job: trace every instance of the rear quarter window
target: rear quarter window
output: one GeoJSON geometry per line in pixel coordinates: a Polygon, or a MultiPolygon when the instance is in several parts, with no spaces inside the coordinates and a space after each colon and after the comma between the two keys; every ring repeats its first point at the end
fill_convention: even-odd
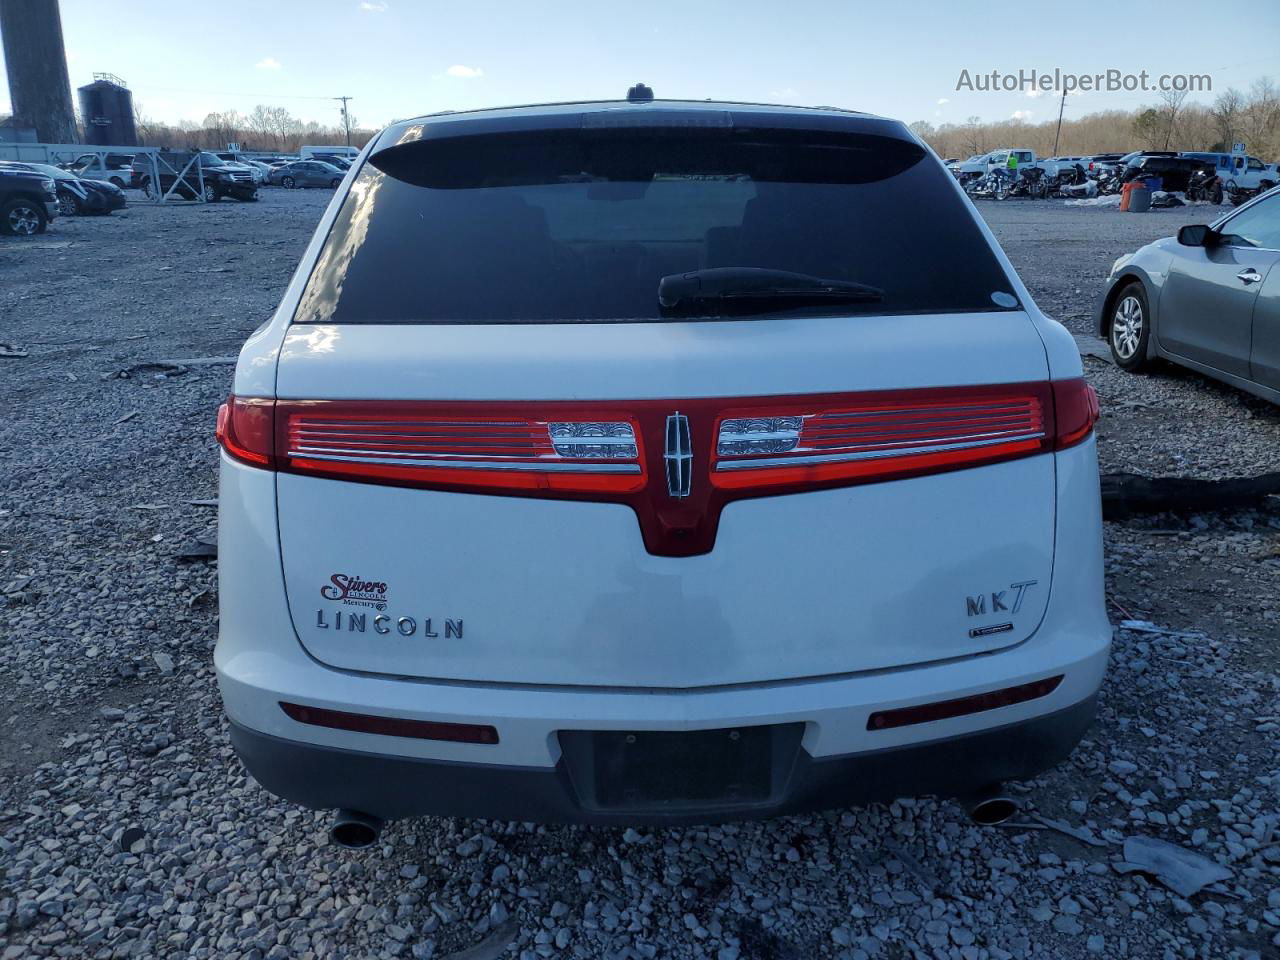
{"type": "Polygon", "coordinates": [[[950,174],[915,142],[877,136],[817,134],[792,129],[737,136],[714,130],[682,135],[599,131],[588,137],[562,133],[454,137],[390,147],[366,162],[344,200],[297,308],[294,321],[333,323],[478,323],[643,321],[665,319],[656,294],[663,276],[718,267],[764,267],[871,285],[884,291],[879,303],[769,308],[760,314],[972,312],[1017,308],[1012,288],[950,174]]]}

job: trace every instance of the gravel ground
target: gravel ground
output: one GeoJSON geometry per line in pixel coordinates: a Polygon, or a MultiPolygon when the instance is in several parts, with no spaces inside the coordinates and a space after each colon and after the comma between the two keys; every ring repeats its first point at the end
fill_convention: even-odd
{"type": "MultiPolygon", "coordinates": [[[[1107,526],[1108,589],[1116,620],[1160,624],[1119,629],[1098,723],[1067,763],[1036,781],[1012,786],[1027,810],[1011,827],[974,828],[954,803],[923,799],[745,825],[638,832],[429,818],[390,826],[379,848],[352,854],[327,843],[328,816],[277,802],[243,774],[229,749],[210,664],[216,626],[215,563],[196,556],[215,533],[213,411],[228,389],[230,367],[172,362],[231,353],[270,313],[329,195],[266,190],[263,202],[161,210],[140,204],[107,219],[59,220],[42,239],[0,242],[0,338],[29,355],[0,361],[0,872],[0,956],[265,958],[394,957],[540,958],[873,958],[1280,957],[1280,683],[1278,675],[1280,520],[1275,512],[1165,516],[1107,526]],[[1147,873],[1121,871],[1138,838],[1158,838],[1199,853],[1224,869],[1222,881],[1195,895],[1178,894],[1147,873]]],[[[1280,469],[1280,411],[1225,387],[1174,369],[1136,378],[1094,359],[1085,364],[1102,397],[1101,448],[1105,469],[1213,477],[1280,469]]],[[[1199,207],[1130,217],[1116,211],[1017,201],[981,206],[1043,307],[1087,335],[1092,303],[1114,256],[1212,213],[1199,207]]]]}

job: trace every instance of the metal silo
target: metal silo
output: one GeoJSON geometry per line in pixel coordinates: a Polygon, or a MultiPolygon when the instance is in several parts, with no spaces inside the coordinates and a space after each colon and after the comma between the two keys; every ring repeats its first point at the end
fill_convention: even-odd
{"type": "Polygon", "coordinates": [[[78,89],[80,108],[85,133],[84,140],[85,144],[122,146],[137,146],[137,139],[131,93],[120,79],[111,74],[95,73],[95,81],[78,89]]]}

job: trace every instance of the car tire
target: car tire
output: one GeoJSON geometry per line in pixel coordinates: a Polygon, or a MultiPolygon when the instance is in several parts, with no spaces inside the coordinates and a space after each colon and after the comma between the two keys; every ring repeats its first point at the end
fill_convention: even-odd
{"type": "Polygon", "coordinates": [[[144,194],[147,199],[153,199],[152,182],[150,178],[144,178],[141,184],[141,188],[144,194]]]}
{"type": "Polygon", "coordinates": [[[40,203],[22,198],[17,198],[0,206],[0,233],[10,235],[29,236],[45,232],[49,220],[40,203]]]}
{"type": "Polygon", "coordinates": [[[59,197],[59,213],[64,216],[78,216],[85,212],[79,202],[78,198],[69,192],[59,197]]]}
{"type": "Polygon", "coordinates": [[[329,186],[331,189],[335,189],[339,186],[340,182],[340,178],[334,178],[330,180],[329,186]]]}
{"type": "Polygon", "coordinates": [[[1113,358],[1117,366],[1129,372],[1138,372],[1145,368],[1149,362],[1147,354],[1151,328],[1151,317],[1145,290],[1140,282],[1134,281],[1123,286],[1112,302],[1108,328],[1108,340],[1113,358]]]}
{"type": "Polygon", "coordinates": [[[210,182],[205,182],[203,190],[203,198],[206,203],[212,203],[220,201],[221,195],[217,189],[216,185],[210,182]]]}
{"type": "Polygon", "coordinates": [[[296,185],[295,179],[291,176],[284,176],[281,181],[282,186],[287,189],[294,189],[296,185]]]}
{"type": "Polygon", "coordinates": [[[1222,186],[1219,184],[1214,188],[1212,193],[1209,198],[1214,205],[1221,205],[1224,200],[1224,192],[1222,186]]]}

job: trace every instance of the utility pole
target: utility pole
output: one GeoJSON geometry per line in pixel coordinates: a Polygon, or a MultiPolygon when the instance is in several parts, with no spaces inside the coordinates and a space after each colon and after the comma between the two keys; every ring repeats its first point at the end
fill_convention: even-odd
{"type": "Polygon", "coordinates": [[[351,134],[347,102],[353,97],[345,96],[332,98],[343,103],[341,107],[346,137],[346,146],[351,147],[351,134]]]}
{"type": "Polygon", "coordinates": [[[1057,126],[1057,130],[1055,134],[1055,142],[1053,152],[1056,157],[1059,151],[1059,141],[1063,116],[1063,111],[1065,107],[1066,89],[1064,88],[1060,104],[1060,108],[1057,126]]]}

